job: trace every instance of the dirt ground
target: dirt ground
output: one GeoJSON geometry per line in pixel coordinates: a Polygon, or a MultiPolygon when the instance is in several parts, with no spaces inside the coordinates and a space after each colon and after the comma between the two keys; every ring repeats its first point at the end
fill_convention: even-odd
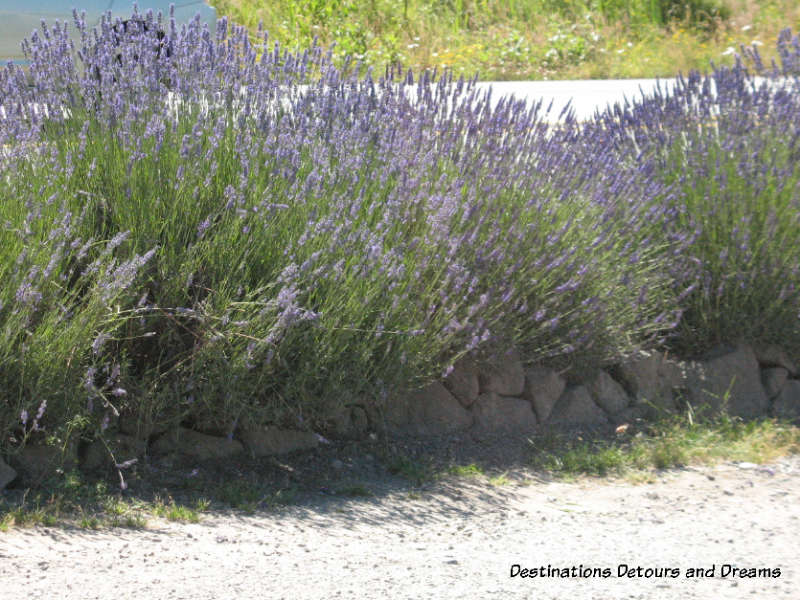
{"type": "MultiPolygon", "coordinates": [[[[615,479],[550,480],[525,467],[522,448],[505,440],[466,440],[453,437],[434,453],[442,461],[478,460],[487,475],[506,473],[501,485],[486,476],[451,476],[414,482],[407,479],[423,448],[409,441],[404,448],[406,478],[388,472],[376,446],[374,456],[361,447],[328,449],[260,467],[273,481],[303,479],[305,469],[317,472],[289,505],[257,509],[250,514],[212,509],[197,524],[150,519],[145,529],[15,528],[0,534],[0,598],[130,599],[305,598],[413,599],[424,598],[638,599],[799,598],[800,456],[789,457],[765,466],[731,463],[657,473],[647,484],[615,479]],[[691,576],[689,568],[701,568],[704,577],[691,576]],[[496,452],[505,447],[503,460],[496,452]]],[[[148,466],[156,474],[160,469],[190,480],[219,475],[213,469],[203,474],[191,465],[160,462],[148,466]]],[[[250,477],[243,466],[234,477],[250,477]]]]}

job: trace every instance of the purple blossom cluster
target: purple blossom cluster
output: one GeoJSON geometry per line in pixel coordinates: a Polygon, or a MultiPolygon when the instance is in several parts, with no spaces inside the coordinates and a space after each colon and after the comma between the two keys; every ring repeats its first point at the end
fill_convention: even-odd
{"type": "MultiPolygon", "coordinates": [[[[331,54],[316,46],[295,55],[221,19],[213,37],[198,19],[183,25],[149,13],[132,15],[128,28],[106,16],[92,32],[75,12],[81,45],[72,47],[67,24],[45,25],[24,45],[32,68],[5,67],[0,74],[6,94],[0,103],[3,269],[13,283],[1,297],[0,326],[5,333],[4,384],[20,398],[48,398],[57,424],[64,415],[89,414],[102,432],[123,412],[184,421],[230,433],[238,426],[279,421],[313,424],[355,397],[413,386],[441,376],[466,352],[482,357],[514,344],[526,360],[610,363],[642,347],[666,343],[684,347],[740,336],[797,335],[798,173],[797,38],[782,33],[779,43],[782,65],[766,69],[750,50],[736,67],[679,79],[674,93],[658,93],[580,124],[566,111],[554,127],[545,107],[479,92],[473,80],[428,71],[417,76],[390,67],[379,77],[332,65],[331,54]]],[[[33,406],[26,401],[0,417],[0,433],[12,431],[33,406]]]]}

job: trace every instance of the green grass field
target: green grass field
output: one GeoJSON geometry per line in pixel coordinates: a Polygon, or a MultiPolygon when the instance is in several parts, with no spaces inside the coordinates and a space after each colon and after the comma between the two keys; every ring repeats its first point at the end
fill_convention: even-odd
{"type": "Polygon", "coordinates": [[[383,0],[357,1],[289,0],[281,3],[262,0],[215,0],[218,13],[256,33],[261,20],[271,39],[288,48],[306,48],[316,35],[324,47],[335,41],[339,58],[348,53],[381,73],[387,64],[400,63],[416,72],[425,68],[452,68],[455,72],[470,75],[478,72],[481,80],[514,80],[669,77],[692,69],[707,70],[710,61],[731,65],[740,45],[758,44],[768,60],[778,32],[785,27],[800,27],[800,4],[792,0],[461,0],[406,0],[402,3],[383,0]]]}

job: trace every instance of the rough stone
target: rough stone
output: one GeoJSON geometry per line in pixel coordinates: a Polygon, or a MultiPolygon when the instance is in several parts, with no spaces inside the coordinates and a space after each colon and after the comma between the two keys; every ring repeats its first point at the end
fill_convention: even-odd
{"type": "Polygon", "coordinates": [[[600,425],[608,423],[608,419],[604,411],[595,404],[588,389],[582,385],[567,388],[554,407],[547,423],[556,424],[585,425],[600,425]]]}
{"type": "Polygon", "coordinates": [[[480,391],[479,384],[478,368],[474,361],[469,357],[463,357],[454,364],[453,370],[444,380],[444,385],[459,401],[465,408],[469,408],[477,399],[480,391]]]}
{"type": "Polygon", "coordinates": [[[160,424],[147,422],[140,420],[137,416],[128,414],[121,414],[118,419],[118,428],[121,433],[141,439],[148,439],[153,436],[164,434],[169,430],[168,424],[160,424]]]}
{"type": "Polygon", "coordinates": [[[530,403],[526,400],[514,397],[505,397],[492,392],[480,394],[472,409],[475,419],[475,428],[493,431],[512,431],[519,432],[532,430],[537,424],[537,420],[530,403]]]}
{"type": "Polygon", "coordinates": [[[369,427],[369,419],[366,410],[361,406],[353,406],[350,411],[352,430],[356,436],[361,436],[366,432],[369,427]]]}
{"type": "Polygon", "coordinates": [[[107,449],[105,444],[99,439],[92,442],[87,448],[81,462],[81,469],[88,471],[97,470],[113,466],[115,458],[117,464],[143,456],[147,449],[146,441],[132,436],[120,433],[114,433],[106,438],[107,449]],[[113,452],[114,460],[109,453],[108,448],[113,452]]]}
{"type": "Polygon", "coordinates": [[[687,381],[685,391],[685,397],[695,409],[708,406],[713,414],[724,410],[731,415],[746,418],[751,418],[765,414],[768,408],[769,402],[761,382],[761,376],[757,359],[753,351],[749,346],[742,344],[734,348],[720,347],[711,352],[707,360],[692,363],[687,371],[687,381]]]}
{"type": "Polygon", "coordinates": [[[344,406],[335,415],[332,420],[333,432],[337,437],[344,438],[354,438],[359,439],[364,436],[369,427],[369,421],[367,413],[364,407],[359,405],[344,406]]]}
{"type": "Polygon", "coordinates": [[[780,367],[770,368],[762,369],[761,373],[763,385],[768,398],[773,399],[781,392],[788,379],[789,373],[787,369],[780,367]]]}
{"type": "Polygon", "coordinates": [[[227,458],[243,452],[244,448],[238,440],[208,435],[185,428],[179,427],[162,435],[151,444],[152,453],[165,454],[177,453],[200,460],[227,458]]]}
{"type": "Polygon", "coordinates": [[[521,396],[523,392],[525,383],[525,373],[518,352],[513,349],[491,360],[480,368],[479,375],[480,392],[493,392],[503,396],[521,396]]]}
{"type": "Polygon", "coordinates": [[[306,450],[316,448],[319,442],[318,436],[312,432],[281,429],[269,426],[262,429],[242,431],[239,436],[250,454],[255,457],[284,454],[298,450],[306,450]]]}
{"type": "Polygon", "coordinates": [[[763,367],[781,367],[787,370],[792,377],[798,376],[798,370],[796,365],[783,350],[778,346],[773,344],[767,345],[761,345],[757,344],[753,348],[758,363],[763,367]]]}
{"type": "Polygon", "coordinates": [[[12,465],[26,484],[37,485],[56,475],[59,470],[66,471],[73,469],[77,466],[77,445],[73,442],[69,442],[64,449],[58,445],[41,445],[31,444],[27,445],[10,458],[12,465]]]}
{"type": "Polygon", "coordinates": [[[796,380],[788,380],[778,396],[774,399],[772,411],[774,417],[793,421],[800,420],[800,381],[796,380]]]}
{"type": "Polygon", "coordinates": [[[606,372],[601,370],[593,380],[587,386],[596,404],[602,408],[607,414],[614,414],[619,412],[626,408],[630,403],[630,399],[622,386],[618,383],[606,372]]]}
{"type": "Polygon", "coordinates": [[[617,367],[616,371],[624,385],[633,396],[635,404],[649,406],[651,415],[663,412],[672,412],[676,409],[674,389],[683,387],[685,376],[681,365],[669,359],[663,354],[659,352],[641,352],[639,356],[629,360],[617,367]]]}
{"type": "Polygon", "coordinates": [[[526,368],[525,373],[525,386],[523,392],[523,398],[530,401],[540,422],[545,422],[550,415],[554,406],[563,393],[566,387],[566,382],[560,375],[551,369],[538,365],[526,368]]]}
{"type": "Polygon", "coordinates": [[[0,457],[0,492],[17,477],[17,473],[12,467],[7,464],[0,457]]]}
{"type": "Polygon", "coordinates": [[[473,424],[473,417],[445,387],[441,382],[435,382],[423,389],[395,395],[386,402],[383,412],[387,428],[390,433],[404,433],[421,436],[432,436],[451,433],[468,428],[473,424]]]}

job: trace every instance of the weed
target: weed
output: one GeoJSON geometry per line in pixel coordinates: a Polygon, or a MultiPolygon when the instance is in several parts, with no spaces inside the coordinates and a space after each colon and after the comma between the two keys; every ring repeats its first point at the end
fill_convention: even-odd
{"type": "MultiPolygon", "coordinates": [[[[170,497],[167,502],[161,499],[157,499],[152,505],[151,511],[156,516],[172,521],[196,523],[200,521],[200,511],[185,505],[177,503],[170,497]]],[[[205,501],[199,501],[202,503],[199,506],[205,505],[205,501]]]]}
{"type": "Polygon", "coordinates": [[[226,504],[235,509],[244,510],[248,512],[252,512],[262,497],[262,491],[258,486],[250,482],[243,480],[233,480],[219,485],[215,493],[216,499],[226,504]]]}
{"type": "Polygon", "coordinates": [[[502,474],[495,476],[489,478],[489,482],[491,486],[500,487],[505,486],[510,484],[511,480],[507,476],[507,472],[502,473],[502,474]]]}
{"type": "Polygon", "coordinates": [[[459,477],[476,477],[484,475],[484,473],[481,467],[473,463],[466,465],[460,465],[449,467],[448,472],[459,477]]]}
{"type": "Polygon", "coordinates": [[[535,467],[563,476],[589,475],[594,476],[621,475],[647,481],[652,470],[659,470],[694,464],[712,463],[722,460],[729,460],[762,463],[787,453],[800,452],[800,429],[791,425],[771,420],[752,421],[745,423],[729,417],[723,416],[692,423],[680,418],[675,418],[655,424],[647,435],[640,433],[623,439],[587,441],[575,441],[564,437],[559,447],[553,446],[546,450],[533,446],[533,463],[535,467]]]}
{"type": "Polygon", "coordinates": [[[389,461],[387,465],[387,470],[392,474],[396,474],[401,476],[418,486],[433,478],[433,473],[430,467],[419,460],[415,460],[405,456],[394,456],[389,461]]]}

